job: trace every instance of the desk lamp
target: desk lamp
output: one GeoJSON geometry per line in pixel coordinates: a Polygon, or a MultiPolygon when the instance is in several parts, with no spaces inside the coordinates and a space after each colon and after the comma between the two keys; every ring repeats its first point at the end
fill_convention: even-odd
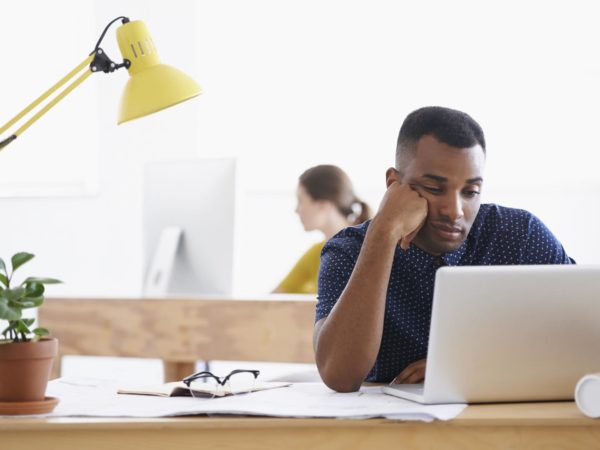
{"type": "Polygon", "coordinates": [[[64,77],[4,125],[0,129],[0,136],[55,92],[76,76],[81,74],[74,80],[10,136],[0,142],[0,151],[12,142],[55,105],[95,72],[111,73],[123,67],[127,69],[130,75],[122,96],[117,120],[119,124],[159,111],[199,95],[202,91],[201,87],[191,78],[177,69],[161,63],[153,41],[143,21],[131,21],[126,17],[121,16],[113,20],[106,26],[93,50],[88,57],[64,77]],[[100,46],[103,39],[110,26],[119,20],[123,23],[117,30],[117,39],[123,59],[122,63],[115,63],[107,55],[100,46]]]}

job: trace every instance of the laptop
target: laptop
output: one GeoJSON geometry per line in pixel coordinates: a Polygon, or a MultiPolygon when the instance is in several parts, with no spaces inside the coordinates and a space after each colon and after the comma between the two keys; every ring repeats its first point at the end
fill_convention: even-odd
{"type": "Polygon", "coordinates": [[[440,268],[436,274],[425,380],[423,384],[405,384],[384,386],[383,391],[387,394],[427,404],[573,400],[576,383],[584,374],[600,372],[600,266],[568,265],[532,266],[469,266],[440,268]]]}

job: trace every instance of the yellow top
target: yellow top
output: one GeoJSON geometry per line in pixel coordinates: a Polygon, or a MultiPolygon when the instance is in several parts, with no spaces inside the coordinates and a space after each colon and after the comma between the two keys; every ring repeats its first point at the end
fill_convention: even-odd
{"type": "Polygon", "coordinates": [[[326,241],[322,241],[310,247],[297,262],[278,287],[278,292],[290,293],[313,294],[317,294],[317,282],[320,265],[320,257],[321,251],[326,241]]]}

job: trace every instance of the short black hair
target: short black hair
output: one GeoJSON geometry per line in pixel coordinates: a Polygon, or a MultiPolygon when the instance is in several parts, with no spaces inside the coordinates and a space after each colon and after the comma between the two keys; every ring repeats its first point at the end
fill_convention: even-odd
{"type": "Polygon", "coordinates": [[[396,156],[396,165],[399,170],[401,157],[413,150],[417,142],[425,135],[431,135],[441,142],[457,148],[469,148],[479,144],[482,148],[485,155],[486,150],[484,133],[481,127],[474,119],[464,112],[440,106],[431,106],[418,109],[408,115],[401,126],[397,143],[396,156]]]}

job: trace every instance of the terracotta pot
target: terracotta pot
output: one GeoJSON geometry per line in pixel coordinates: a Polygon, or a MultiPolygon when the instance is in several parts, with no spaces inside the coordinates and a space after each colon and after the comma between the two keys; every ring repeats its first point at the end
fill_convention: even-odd
{"type": "Polygon", "coordinates": [[[40,401],[44,400],[46,388],[52,366],[53,360],[58,353],[58,341],[55,337],[33,342],[24,342],[5,344],[0,344],[0,402],[13,402],[40,401]]]}

